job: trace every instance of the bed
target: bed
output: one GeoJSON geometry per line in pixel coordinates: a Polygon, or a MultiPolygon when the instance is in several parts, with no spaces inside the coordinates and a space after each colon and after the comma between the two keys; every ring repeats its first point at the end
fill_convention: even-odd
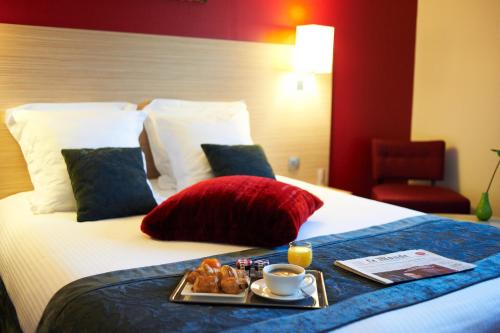
{"type": "MultiPolygon", "coordinates": [[[[83,277],[115,270],[174,262],[243,250],[241,246],[180,242],[168,242],[154,241],[138,232],[141,216],[85,224],[67,223],[74,221],[75,213],[58,213],[34,216],[30,211],[26,199],[31,193],[25,192],[8,197],[0,202],[0,234],[2,238],[0,244],[0,266],[3,281],[16,309],[23,332],[34,332],[45,307],[55,292],[70,282],[83,277]]],[[[500,290],[500,279],[497,278],[429,301],[376,316],[342,327],[338,332],[421,332],[427,330],[435,332],[474,331],[492,332],[499,328],[500,300],[496,291],[500,290]]],[[[340,233],[393,221],[404,218],[422,215],[422,213],[361,198],[337,191],[286,178],[282,176],[278,179],[303,187],[325,200],[325,206],[314,214],[300,230],[299,240],[332,233],[340,233]]],[[[162,196],[167,198],[170,193],[162,192],[162,196]]]]}
{"type": "MultiPolygon", "coordinates": [[[[165,90],[174,96],[189,99],[233,100],[245,98],[251,111],[252,137],[263,145],[278,175],[278,180],[308,191],[323,201],[325,206],[315,212],[300,229],[297,238],[338,237],[360,232],[369,238],[369,233],[396,224],[434,219],[422,213],[362,198],[293,178],[322,183],[325,179],[316,179],[317,171],[328,167],[328,147],[330,126],[331,76],[317,78],[318,90],[298,99],[280,90],[285,71],[275,60],[280,57],[290,58],[292,47],[286,46],[177,38],[50,28],[28,27],[1,24],[0,35],[11,43],[4,43],[0,49],[2,89],[0,99],[2,109],[33,101],[44,102],[123,100],[136,101],[163,95],[165,90]],[[300,172],[291,172],[283,161],[298,150],[302,151],[303,161],[300,172]],[[49,55],[43,59],[35,55],[42,52],[49,55]],[[19,65],[30,69],[19,73],[19,65]],[[306,104],[308,113],[299,112],[306,104]],[[179,58],[187,60],[179,66],[179,58]]],[[[179,265],[190,260],[247,250],[249,246],[240,246],[208,243],[154,240],[139,231],[143,215],[102,220],[90,223],[75,223],[76,212],[56,212],[33,214],[29,204],[34,194],[22,155],[9,133],[3,126],[0,130],[1,149],[0,218],[0,276],[5,288],[2,292],[2,309],[6,309],[11,302],[16,313],[1,313],[2,326],[7,321],[13,324],[7,328],[12,331],[35,332],[52,298],[69,285],[92,277],[163,265],[179,265]]],[[[490,275],[486,278],[469,283],[467,288],[449,290],[430,300],[410,304],[341,324],[335,330],[339,332],[455,332],[459,331],[494,332],[499,330],[500,307],[498,265],[489,265],[490,275]]],[[[492,235],[481,243],[489,245],[484,257],[498,252],[498,232],[493,228],[446,220],[444,224],[463,231],[476,230],[478,235],[492,235]]],[[[316,314],[308,312],[294,317],[285,317],[278,325],[299,321],[304,331],[327,331],[331,329],[306,329],[316,314]]],[[[154,176],[150,181],[159,202],[174,195],[175,191],[166,190],[154,176]]],[[[241,331],[282,331],[266,321],[261,327],[235,327],[241,331]]],[[[72,331],[91,330],[83,321],[68,317],[72,331]]],[[[460,239],[472,259],[477,248],[470,242],[460,239]]],[[[93,330],[118,331],[112,320],[100,319],[110,327],[93,330]]],[[[162,289],[161,305],[168,305],[168,289],[162,289]]],[[[336,305],[348,304],[332,298],[330,310],[336,311],[336,305]]],[[[340,311],[329,315],[332,319],[342,317],[346,314],[340,311]]],[[[328,255],[327,261],[332,263],[336,255],[328,255]]],[[[168,310],[160,316],[169,316],[168,310]]],[[[153,174],[148,164],[148,174],[153,174]]],[[[444,240],[440,246],[447,248],[444,240]]],[[[135,326],[137,332],[143,326],[135,326]]]]}

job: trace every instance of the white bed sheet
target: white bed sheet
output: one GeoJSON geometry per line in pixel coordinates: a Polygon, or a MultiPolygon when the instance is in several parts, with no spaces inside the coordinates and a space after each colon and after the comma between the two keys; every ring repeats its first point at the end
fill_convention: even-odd
{"type": "MultiPolygon", "coordinates": [[[[110,271],[175,262],[246,249],[246,247],[203,243],[156,241],[141,233],[139,227],[143,216],[107,220],[98,222],[76,223],[76,213],[58,213],[42,215],[31,215],[27,198],[31,193],[25,192],[0,200],[0,273],[11,299],[14,303],[23,332],[34,332],[45,307],[54,293],[65,285],[80,278],[110,271]]],[[[491,292],[492,288],[500,289],[500,279],[496,279],[420,304],[372,317],[341,328],[339,332],[420,332],[431,326],[432,331],[452,332],[457,322],[466,322],[475,327],[481,322],[485,327],[499,324],[491,321],[492,311],[500,311],[499,297],[487,297],[496,294],[491,292]]],[[[286,178],[279,179],[304,188],[317,195],[325,202],[325,206],[316,212],[302,227],[298,238],[302,239],[327,234],[345,232],[422,214],[408,209],[385,204],[286,178]]],[[[172,192],[158,193],[161,197],[168,197],[172,192]]]]}

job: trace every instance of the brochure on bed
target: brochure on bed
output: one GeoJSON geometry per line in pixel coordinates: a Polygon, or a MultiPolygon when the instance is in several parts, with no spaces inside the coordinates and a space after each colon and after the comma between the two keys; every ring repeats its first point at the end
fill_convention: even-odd
{"type": "MultiPolygon", "coordinates": [[[[235,332],[296,331],[299,326],[302,331],[321,331],[330,330],[367,317],[432,299],[465,287],[500,276],[500,229],[490,226],[452,221],[434,216],[426,215],[347,233],[319,237],[311,239],[314,249],[314,261],[310,268],[323,271],[330,307],[314,310],[183,304],[169,302],[169,297],[181,278],[186,269],[197,266],[199,260],[106,273],[81,279],[62,288],[52,299],[46,309],[38,328],[38,332],[108,331],[131,332],[147,331],[152,332],[201,332],[230,330],[235,332]],[[334,261],[420,248],[425,249],[444,256],[477,265],[474,269],[454,274],[386,286],[367,279],[333,265],[334,261]]],[[[267,258],[273,263],[286,262],[286,247],[281,247],[270,250],[258,249],[218,256],[221,262],[232,264],[238,257],[267,258]]]]}

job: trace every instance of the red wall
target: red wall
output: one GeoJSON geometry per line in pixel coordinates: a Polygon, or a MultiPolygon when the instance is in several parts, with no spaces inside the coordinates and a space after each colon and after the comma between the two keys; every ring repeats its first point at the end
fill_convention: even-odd
{"type": "Polygon", "coordinates": [[[370,171],[369,140],[373,137],[409,139],[410,133],[417,0],[210,0],[205,4],[176,0],[0,0],[0,22],[11,23],[159,34],[284,43],[293,43],[295,25],[311,23],[335,26],[334,82],[332,116],[333,124],[330,175],[331,185],[353,191],[357,194],[368,195],[371,184],[370,171]]]}
{"type": "Polygon", "coordinates": [[[295,25],[310,21],[326,25],[330,20],[332,6],[329,1],[319,0],[304,0],[300,1],[282,0],[208,0],[206,5],[186,0],[45,0],[0,0],[0,22],[63,27],[134,32],[240,40],[293,43],[293,34],[295,25]]]}
{"type": "Polygon", "coordinates": [[[371,170],[370,139],[374,137],[392,139],[410,139],[415,41],[416,29],[417,0],[367,0],[339,1],[334,10],[333,24],[336,28],[335,33],[334,76],[330,176],[332,186],[350,190],[359,195],[368,196],[372,185],[371,170]]]}

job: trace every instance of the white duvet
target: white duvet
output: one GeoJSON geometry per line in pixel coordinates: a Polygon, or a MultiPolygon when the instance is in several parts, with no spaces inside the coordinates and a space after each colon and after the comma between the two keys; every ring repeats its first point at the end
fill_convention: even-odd
{"type": "MultiPolygon", "coordinates": [[[[0,200],[0,273],[17,313],[23,332],[34,332],[45,307],[54,293],[65,285],[80,278],[110,271],[175,262],[246,249],[238,246],[202,243],[156,241],[141,233],[139,227],[143,216],[107,220],[96,222],[76,223],[76,213],[59,213],[40,215],[32,215],[27,199],[30,193],[24,192],[0,200]]],[[[368,318],[346,326],[337,331],[341,332],[451,332],[464,331],[485,332],[500,329],[500,279],[494,279],[433,300],[368,318]]],[[[365,199],[329,189],[281,177],[280,180],[299,186],[315,194],[325,202],[324,207],[317,211],[302,227],[298,239],[354,230],[422,214],[418,212],[365,199]]]]}

